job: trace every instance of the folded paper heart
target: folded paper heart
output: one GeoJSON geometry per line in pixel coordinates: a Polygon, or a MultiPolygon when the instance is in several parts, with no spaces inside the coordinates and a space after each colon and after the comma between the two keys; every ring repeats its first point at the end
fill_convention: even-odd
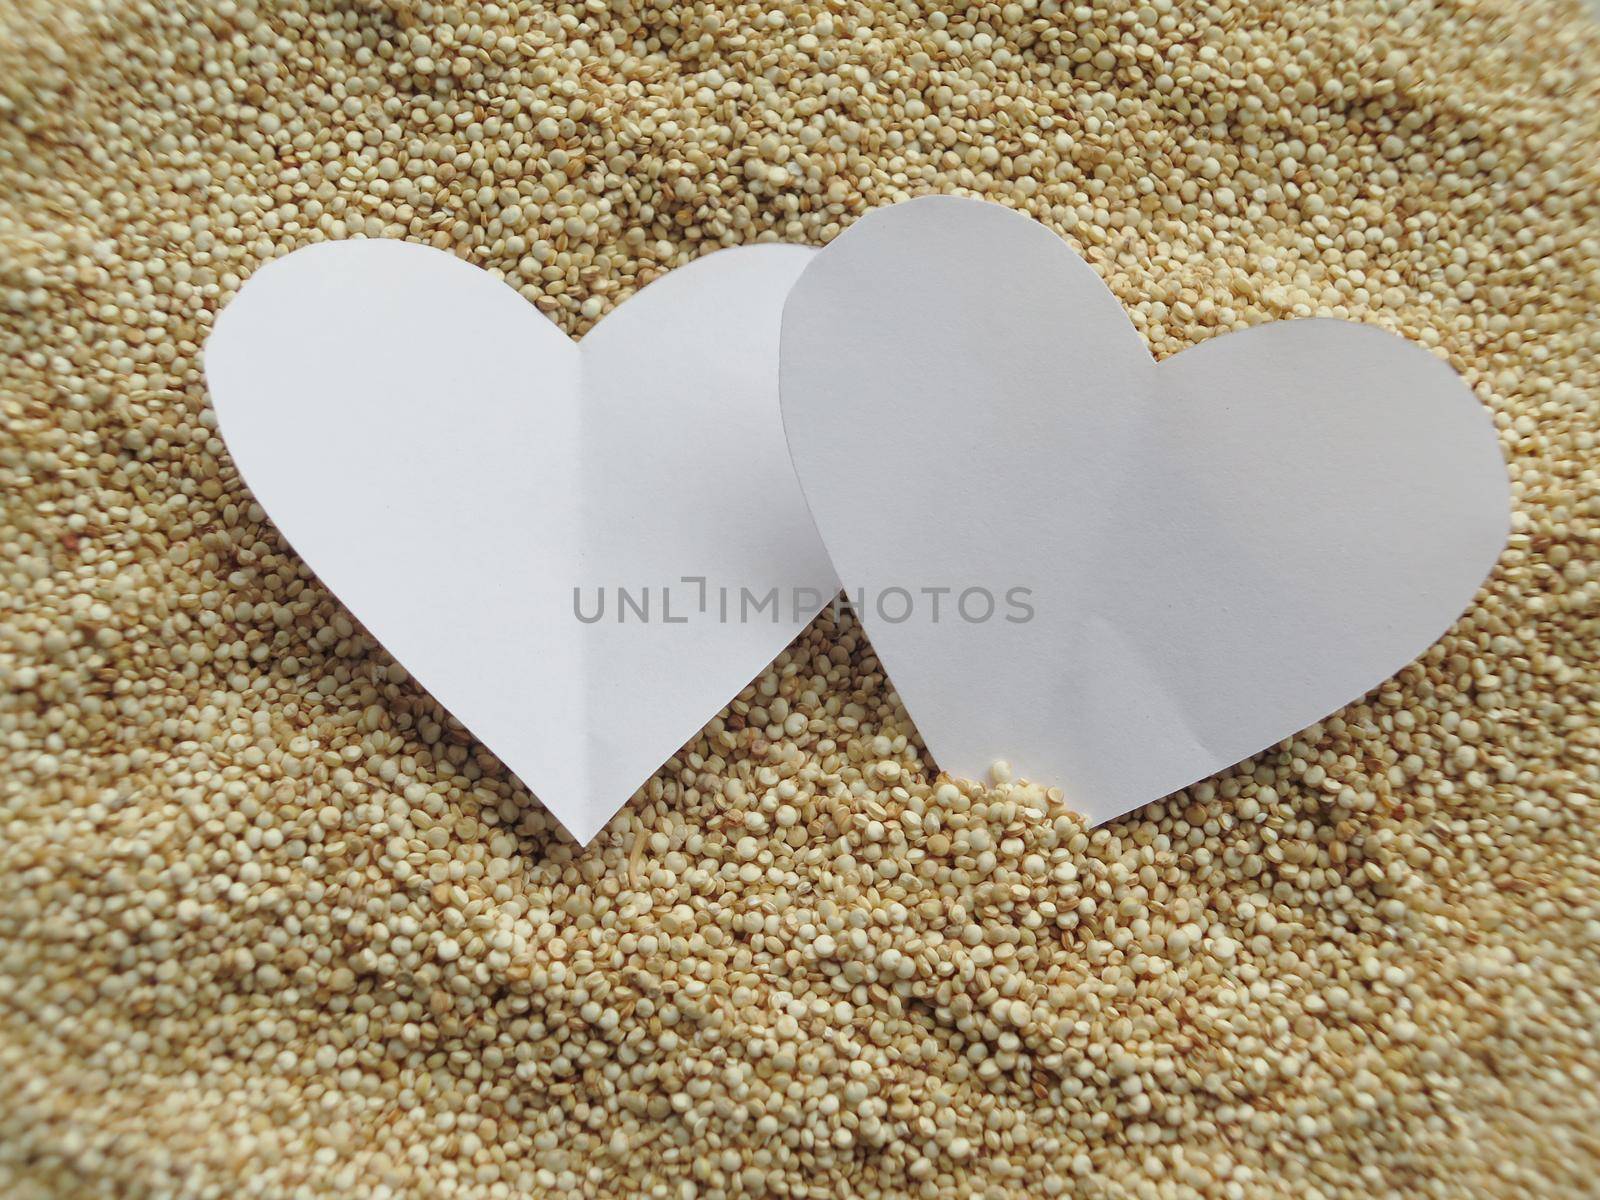
{"type": "Polygon", "coordinates": [[[777,404],[776,354],[783,297],[812,251],[776,244],[716,252],[647,286],[575,344],[504,283],[446,253],[397,241],[359,240],[310,246],[260,270],[221,315],[206,348],[206,371],[220,426],[245,482],[297,551],[392,654],[527,784],[576,839],[587,842],[667,758],[783,650],[838,588],[788,461],[777,404]]]}
{"type": "Polygon", "coordinates": [[[971,777],[1008,758],[1032,779],[1063,786],[1070,804],[1099,822],[1166,795],[1270,746],[1362,695],[1424,651],[1463,611],[1506,544],[1509,482],[1491,419],[1466,385],[1432,353],[1373,327],[1333,320],[1289,320],[1227,334],[1156,364],[1118,302],[1088,266],[1044,226],[996,204],[934,196],[869,214],[814,258],[791,291],[783,321],[780,394],[790,453],[833,563],[906,707],[941,767],[971,777]]]}

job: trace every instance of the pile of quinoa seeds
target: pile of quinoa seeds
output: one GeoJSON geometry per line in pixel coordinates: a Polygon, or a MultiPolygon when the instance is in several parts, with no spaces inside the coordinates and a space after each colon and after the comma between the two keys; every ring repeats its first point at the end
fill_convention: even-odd
{"type": "Polygon", "coordinates": [[[1600,1161],[1600,31],[1579,0],[1016,0],[1002,6],[898,2],[439,4],[418,0],[4,0],[0,24],[0,1195],[17,1200],[268,1197],[928,1200],[1593,1197],[1600,1161]],[[1160,356],[1231,329],[1313,313],[1373,322],[1427,345],[1462,371],[1499,426],[1515,492],[1511,543],[1469,612],[1420,660],[1344,711],[1217,777],[1093,831],[1055,790],[938,777],[861,630],[826,614],[651,780],[588,849],[578,850],[534,799],[351,620],[263,518],[215,432],[199,355],[214,314],[267,259],[320,239],[405,236],[494,270],[576,336],[651,278],[723,244],[826,241],[869,208],[934,190],[986,196],[1034,214],[1088,256],[1160,356]]]}

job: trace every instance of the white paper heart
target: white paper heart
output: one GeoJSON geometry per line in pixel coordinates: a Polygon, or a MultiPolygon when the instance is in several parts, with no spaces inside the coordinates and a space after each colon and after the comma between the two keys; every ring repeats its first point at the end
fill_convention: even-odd
{"type": "Polygon", "coordinates": [[[789,464],[776,399],[776,355],[783,296],[813,251],[770,244],[716,252],[645,287],[576,344],[501,281],[441,251],[395,241],[359,240],[309,246],[261,269],[220,316],[206,349],[206,370],[221,429],[246,483],[298,552],[392,654],[526,783],[579,842],[588,841],[654,771],[774,658],[838,588],[789,464]],[[740,605],[741,588],[760,601],[778,591],[777,606],[740,605]],[[592,618],[603,595],[611,602],[600,622],[592,618]],[[648,588],[649,621],[637,610],[648,588]]]}
{"type": "Polygon", "coordinates": [[[1023,215],[985,202],[934,196],[867,215],[816,257],[792,290],[783,319],[781,401],[792,457],[824,541],[879,655],[934,757],[951,773],[976,777],[1004,758],[1032,779],[1063,786],[1070,804],[1100,822],[1202,779],[1306,727],[1378,684],[1427,648],[1463,611],[1504,546],[1509,520],[1507,475],[1491,419],[1463,382],[1436,356],[1374,327],[1331,320],[1278,322],[1210,340],[1157,365],[1114,296],[1060,238],[1023,215]]]}

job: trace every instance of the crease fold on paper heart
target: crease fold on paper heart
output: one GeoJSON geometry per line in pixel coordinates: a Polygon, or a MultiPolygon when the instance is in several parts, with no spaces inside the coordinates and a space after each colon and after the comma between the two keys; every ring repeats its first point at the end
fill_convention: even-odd
{"type": "Polygon", "coordinates": [[[648,777],[773,660],[838,589],[790,465],[777,406],[776,358],[782,300],[813,250],[778,244],[719,250],[659,278],[622,303],[577,344],[502,281],[446,252],[401,241],[359,239],[315,244],[262,267],[218,317],[204,363],[220,427],[245,482],[297,552],[402,665],[523,781],[578,842],[588,842],[648,777]],[[694,606],[698,584],[782,595],[775,620],[721,621],[694,606]],[[617,622],[618,588],[637,598],[650,588],[652,620],[617,622]],[[579,621],[577,587],[587,614],[603,588],[613,604],[599,623],[579,621]],[[664,623],[662,588],[671,587],[673,624],[664,623]]]}
{"type": "Polygon", "coordinates": [[[782,414],[792,456],[814,519],[873,645],[933,756],[952,774],[981,779],[999,758],[1038,782],[1062,786],[1069,803],[1099,823],[1180,789],[1282,741],[1366,693],[1422,654],[1465,610],[1506,544],[1510,486],[1493,420],[1468,386],[1437,356],[1375,326],[1323,318],[1274,322],[1213,338],[1157,363],[1116,297],[1063,239],[1023,214],[989,202],[928,196],[866,214],[813,259],[791,291],[784,313],[780,369],[782,414]],[[959,587],[1029,588],[1031,622],[934,620],[927,605],[903,621],[873,610],[872,596],[950,582],[959,587]]]}

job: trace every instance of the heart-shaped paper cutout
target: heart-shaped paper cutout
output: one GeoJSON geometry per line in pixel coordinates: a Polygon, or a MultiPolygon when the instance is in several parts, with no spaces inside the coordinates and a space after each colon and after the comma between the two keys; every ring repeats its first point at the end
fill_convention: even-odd
{"type": "Polygon", "coordinates": [[[1426,649],[1463,612],[1504,546],[1509,524],[1508,479],[1492,421],[1466,385],[1435,355],[1377,328],[1328,319],[1278,322],[1209,340],[1157,365],[1118,302],[1084,261],[1044,226],[996,204],[933,196],[867,215],[816,256],[794,287],[785,310],[781,365],[783,414],[791,452],[813,515],[868,634],[933,756],[953,774],[976,776],[1006,758],[1032,779],[1063,786],[1070,804],[1099,822],[1166,795],[1274,744],[1365,693],[1426,649]]]}
{"type": "Polygon", "coordinates": [[[206,370],[221,428],[246,483],[299,553],[390,652],[529,786],[577,840],[587,842],[665,760],[784,649],[838,588],[788,460],[777,402],[776,362],[782,300],[813,250],[774,244],[719,251],[652,282],[576,344],[503,282],[447,253],[398,241],[356,240],[309,246],[261,269],[220,316],[206,349],[206,370]]]}

